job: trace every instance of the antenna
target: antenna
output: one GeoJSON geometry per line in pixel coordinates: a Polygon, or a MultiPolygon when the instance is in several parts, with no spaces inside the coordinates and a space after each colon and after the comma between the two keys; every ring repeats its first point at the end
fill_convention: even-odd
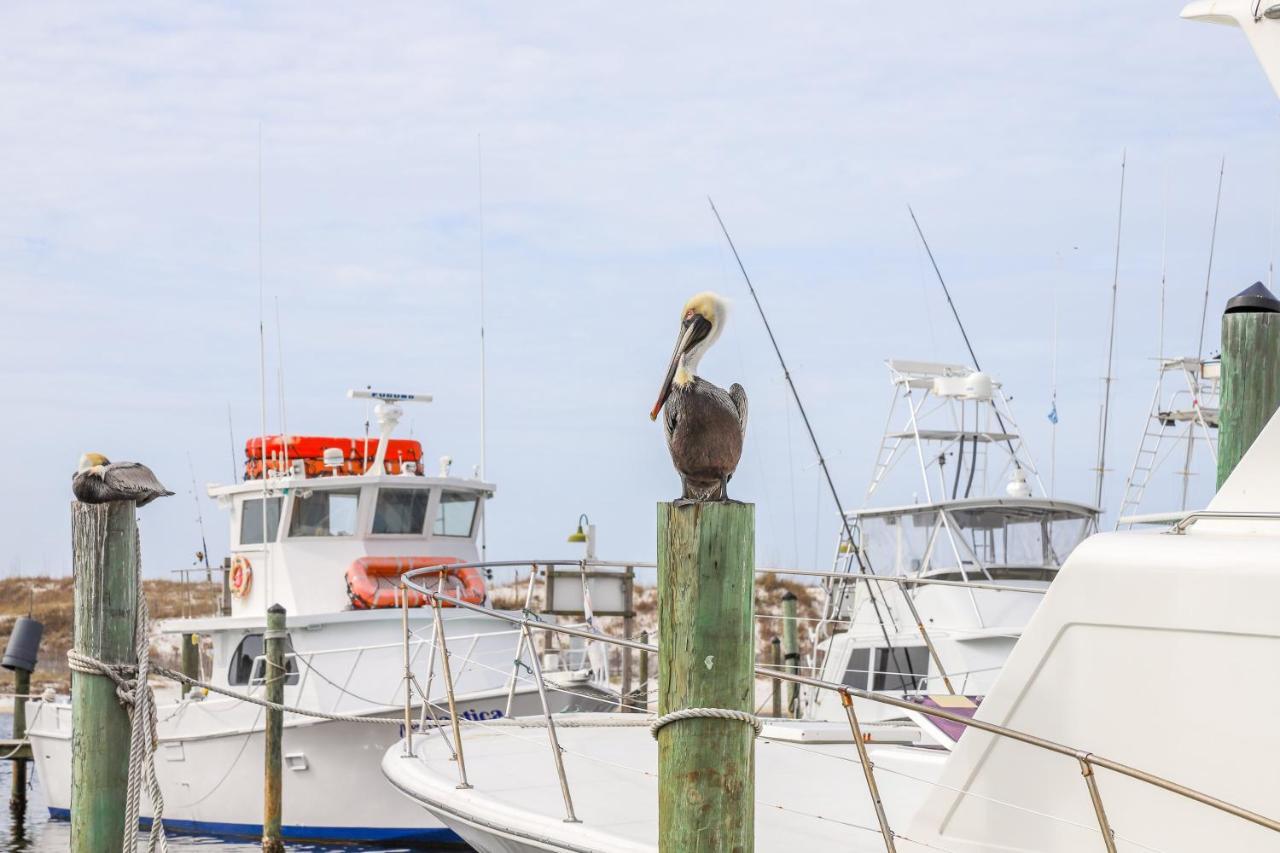
{"type": "Polygon", "coordinates": [[[1051,365],[1051,411],[1049,417],[1051,425],[1050,480],[1050,498],[1054,497],[1056,490],[1056,432],[1059,418],[1056,403],[1057,390],[1058,332],[1059,310],[1057,291],[1056,287],[1053,296],[1052,352],[1051,365]]]}
{"type": "MultiPolygon", "coordinates": [[[[483,153],[481,141],[481,135],[477,132],[477,183],[479,242],[479,332],[480,358],[480,435],[479,478],[484,481],[486,474],[486,395],[487,389],[486,374],[485,319],[485,241],[484,218],[483,173],[483,153]]],[[[480,523],[480,550],[482,563],[487,552],[487,513],[482,512],[480,523]]]]}
{"type": "Polygon", "coordinates": [[[237,466],[237,459],[235,437],[232,421],[232,411],[230,401],[227,404],[227,417],[229,440],[229,446],[231,459],[232,471],[231,482],[235,482],[239,477],[237,466]]]}
{"type": "Polygon", "coordinates": [[[1165,176],[1162,221],[1161,271],[1160,280],[1158,355],[1159,360],[1163,362],[1164,355],[1165,321],[1167,274],[1167,245],[1168,223],[1168,199],[1169,193],[1168,170],[1166,165],[1165,176]]]}
{"type": "Polygon", "coordinates": [[[1225,164],[1225,154],[1221,160],[1211,235],[1204,298],[1197,351],[1197,361],[1203,360],[1203,344],[1207,314],[1212,269],[1216,239],[1216,231],[1218,222],[1225,164]]]}
{"type": "Polygon", "coordinates": [[[269,606],[272,602],[271,595],[271,575],[269,568],[268,489],[267,414],[266,370],[265,353],[263,252],[262,157],[262,125],[259,121],[258,131],[257,236],[259,325],[260,395],[262,455],[262,492],[261,505],[264,564],[265,597],[269,606]]]}
{"type": "MultiPolygon", "coordinates": [[[[282,329],[278,295],[274,296],[277,333],[277,378],[280,426],[280,432],[283,437],[288,435],[287,425],[285,395],[283,346],[282,345],[282,329]]],[[[289,466],[288,449],[288,441],[282,441],[283,469],[287,471],[289,466]]]]}
{"type": "Polygon", "coordinates": [[[1104,397],[1100,416],[1098,461],[1096,471],[1095,505],[1101,514],[1103,488],[1106,469],[1106,449],[1109,420],[1109,408],[1112,380],[1118,288],[1118,275],[1120,256],[1123,215],[1124,189],[1127,158],[1127,150],[1122,150],[1119,198],[1110,318],[1110,327],[1106,371],[1104,378],[1104,397]]]}

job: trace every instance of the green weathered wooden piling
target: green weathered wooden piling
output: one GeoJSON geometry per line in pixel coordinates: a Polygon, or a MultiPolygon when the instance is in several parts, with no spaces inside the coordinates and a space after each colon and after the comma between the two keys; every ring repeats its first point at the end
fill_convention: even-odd
{"type": "MultiPolygon", "coordinates": [[[[200,680],[200,668],[199,661],[200,655],[199,634],[183,633],[182,638],[181,661],[181,672],[190,679],[200,680]]],[[[181,696],[185,697],[192,689],[191,685],[184,682],[181,686],[181,696]]]]}
{"type": "Polygon", "coordinates": [[[1217,459],[1217,484],[1219,489],[1280,405],[1280,302],[1260,281],[1228,301],[1222,320],[1221,347],[1221,391],[1217,459]]]}
{"type": "MultiPolygon", "coordinates": [[[[754,706],[753,633],[754,506],[740,503],[695,503],[679,506],[662,502],[658,507],[659,716],[694,707],[751,712],[754,706]]],[[[671,722],[659,730],[659,849],[665,853],[705,851],[752,852],[754,840],[754,732],[748,723],[731,719],[695,718],[671,722]]]]}
{"type": "MultiPolygon", "coordinates": [[[[781,680],[775,677],[772,681],[772,716],[776,718],[782,718],[782,693],[781,680]]],[[[772,665],[775,671],[782,671],[783,659],[780,638],[776,635],[771,639],[772,659],[772,665]]]]}
{"type": "MultiPolygon", "coordinates": [[[[797,596],[789,590],[782,596],[784,623],[784,652],[786,668],[789,674],[798,676],[800,658],[798,636],[797,611],[797,596]]],[[[788,694],[787,711],[790,716],[799,717],[799,685],[793,681],[788,684],[788,694]]]]}
{"type": "MultiPolygon", "coordinates": [[[[12,739],[20,741],[26,737],[26,706],[27,697],[30,692],[30,672],[23,669],[14,669],[15,692],[13,714],[12,739]]],[[[16,759],[11,762],[12,772],[12,785],[10,803],[11,816],[16,821],[20,822],[24,820],[27,802],[26,798],[27,784],[27,761],[23,759],[16,759]]]]}
{"type": "MultiPolygon", "coordinates": [[[[264,798],[262,846],[264,853],[283,853],[284,847],[281,834],[282,826],[282,754],[283,712],[275,709],[267,709],[264,736],[264,798]]],[[[264,635],[266,659],[265,699],[276,704],[283,704],[285,683],[287,672],[285,658],[286,634],[286,611],[280,604],[274,604],[267,610],[267,629],[264,635]]]]}
{"type": "MultiPolygon", "coordinates": [[[[137,576],[138,542],[135,505],[131,500],[98,504],[73,503],[74,649],[107,664],[137,665],[134,643],[137,614],[137,576]]],[[[72,853],[115,853],[123,847],[131,720],[117,697],[115,682],[104,675],[72,672],[72,740],[71,845],[72,853]]]]}

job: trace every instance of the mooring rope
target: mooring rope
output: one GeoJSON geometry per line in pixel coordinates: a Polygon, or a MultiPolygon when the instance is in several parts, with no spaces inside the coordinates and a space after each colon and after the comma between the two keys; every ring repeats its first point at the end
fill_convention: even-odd
{"type": "Polygon", "coordinates": [[[675,711],[661,716],[650,725],[650,732],[653,738],[657,740],[659,731],[667,724],[681,720],[702,718],[740,720],[751,725],[757,737],[763,732],[763,722],[756,715],[743,711],[713,708],[693,708],[675,711]]]}

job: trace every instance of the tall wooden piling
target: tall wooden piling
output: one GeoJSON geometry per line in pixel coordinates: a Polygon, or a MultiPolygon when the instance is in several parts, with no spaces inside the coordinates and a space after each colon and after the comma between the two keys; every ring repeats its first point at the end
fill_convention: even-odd
{"type": "Polygon", "coordinates": [[[1217,461],[1217,484],[1219,489],[1280,405],[1280,301],[1259,281],[1228,301],[1222,320],[1221,345],[1221,389],[1217,461]]]}
{"type": "MultiPolygon", "coordinates": [[[[783,609],[784,643],[785,662],[788,673],[792,675],[799,675],[799,651],[797,613],[797,596],[789,590],[782,596],[783,609]]],[[[799,685],[793,681],[788,684],[787,713],[793,717],[799,717],[799,685]]]]}
{"type": "MultiPolygon", "coordinates": [[[[262,848],[265,853],[283,853],[282,826],[282,755],[283,711],[267,708],[264,736],[264,799],[262,848]]],[[[286,637],[286,611],[280,604],[274,604],[267,610],[267,629],[264,635],[266,659],[265,699],[276,704],[283,704],[285,682],[287,674],[285,657],[286,637]]]]}
{"type": "MultiPolygon", "coordinates": [[[[26,705],[27,697],[30,692],[30,672],[23,669],[14,669],[15,692],[13,712],[12,735],[13,740],[20,741],[26,737],[26,705]]],[[[12,783],[10,803],[11,817],[19,823],[25,819],[27,780],[27,761],[23,759],[16,759],[11,762],[12,774],[12,783]]]]}
{"type": "MultiPolygon", "coordinates": [[[[696,708],[752,712],[754,703],[753,636],[754,506],[740,503],[694,503],[680,506],[662,502],[658,507],[659,715],[696,708]]],[[[752,852],[754,840],[754,733],[749,723],[734,719],[695,718],[674,721],[659,729],[659,849],[665,853],[705,851],[752,852]]]]}
{"type": "MultiPolygon", "coordinates": [[[[138,591],[137,582],[138,542],[135,505],[131,500],[99,504],[73,503],[74,649],[107,664],[136,665],[135,636],[138,591]]],[[[127,710],[119,703],[114,682],[104,675],[72,672],[72,775],[70,840],[72,853],[118,853],[123,845],[131,727],[127,710]]]]}
{"type": "MultiPolygon", "coordinates": [[[[200,639],[198,634],[184,633],[182,637],[181,658],[181,668],[183,675],[196,680],[200,680],[200,639]]],[[[181,696],[185,697],[193,689],[191,685],[184,682],[181,686],[181,696]]]]}
{"type": "MultiPolygon", "coordinates": [[[[782,694],[781,679],[773,678],[771,683],[772,703],[772,716],[776,718],[782,717],[782,694]]],[[[783,657],[781,649],[781,639],[776,635],[771,639],[772,661],[772,666],[775,671],[782,671],[783,657]]]]}

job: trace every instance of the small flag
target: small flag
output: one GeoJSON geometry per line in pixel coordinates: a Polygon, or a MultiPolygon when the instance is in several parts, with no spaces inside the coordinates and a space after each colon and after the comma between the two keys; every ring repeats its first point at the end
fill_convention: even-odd
{"type": "Polygon", "coordinates": [[[1054,400],[1051,410],[1048,414],[1047,417],[1050,422],[1055,425],[1059,423],[1059,417],[1056,406],[1056,400],[1054,400]]]}

